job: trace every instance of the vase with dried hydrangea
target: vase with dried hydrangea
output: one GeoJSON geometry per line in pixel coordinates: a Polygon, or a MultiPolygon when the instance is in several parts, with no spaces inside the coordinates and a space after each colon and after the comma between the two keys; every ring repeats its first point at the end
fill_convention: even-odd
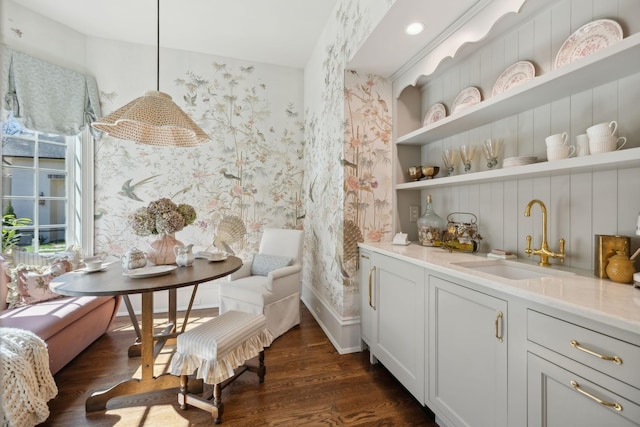
{"type": "Polygon", "coordinates": [[[129,222],[135,233],[140,236],[155,235],[159,237],[151,243],[147,249],[147,259],[155,265],[162,265],[175,264],[176,260],[174,250],[175,245],[183,246],[183,243],[175,238],[175,232],[182,230],[186,226],[192,224],[196,218],[196,214],[194,208],[187,204],[176,204],[169,199],[162,198],[158,200],[150,202],[148,206],[140,208],[133,213],[129,218],[129,222]]]}

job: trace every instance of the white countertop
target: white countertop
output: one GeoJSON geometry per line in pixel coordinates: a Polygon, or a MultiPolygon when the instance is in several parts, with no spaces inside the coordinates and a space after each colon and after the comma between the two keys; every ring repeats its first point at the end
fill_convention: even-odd
{"type": "MultiPolygon", "coordinates": [[[[488,260],[486,256],[477,254],[451,253],[440,248],[424,247],[413,243],[407,246],[393,245],[389,242],[365,242],[358,245],[363,248],[423,266],[435,272],[440,272],[456,278],[476,283],[485,287],[550,307],[559,309],[616,327],[640,335],[640,290],[630,285],[616,283],[606,279],[597,278],[591,271],[568,268],[553,265],[552,269],[574,272],[578,274],[518,280],[512,280],[459,266],[452,263],[471,261],[488,260]]],[[[533,256],[529,259],[518,258],[514,261],[535,265],[538,258],[533,256]]]]}

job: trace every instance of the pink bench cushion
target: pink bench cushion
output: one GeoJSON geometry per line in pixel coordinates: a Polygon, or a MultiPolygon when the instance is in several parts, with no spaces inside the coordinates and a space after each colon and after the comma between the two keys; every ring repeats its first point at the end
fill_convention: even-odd
{"type": "Polygon", "coordinates": [[[13,309],[6,310],[0,313],[0,326],[5,327],[12,327],[30,330],[46,341],[49,338],[106,302],[113,299],[113,297],[65,297],[13,309]]]}

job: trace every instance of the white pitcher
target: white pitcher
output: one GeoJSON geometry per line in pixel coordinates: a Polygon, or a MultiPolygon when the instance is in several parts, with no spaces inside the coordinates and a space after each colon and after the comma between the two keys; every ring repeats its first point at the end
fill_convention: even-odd
{"type": "Polygon", "coordinates": [[[194,261],[195,257],[192,251],[193,244],[188,244],[190,245],[182,246],[178,245],[174,246],[174,253],[176,257],[176,264],[179,266],[190,266],[194,261]]]}

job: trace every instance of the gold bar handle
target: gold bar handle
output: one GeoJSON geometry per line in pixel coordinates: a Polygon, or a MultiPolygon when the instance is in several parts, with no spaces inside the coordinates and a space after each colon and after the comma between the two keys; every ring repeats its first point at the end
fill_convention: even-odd
{"type": "Polygon", "coordinates": [[[500,331],[500,327],[502,322],[503,316],[503,312],[499,311],[496,317],[495,322],[495,336],[498,341],[499,342],[503,342],[503,337],[501,332],[500,331]]]}
{"type": "Polygon", "coordinates": [[[586,353],[606,361],[611,361],[619,366],[623,363],[621,358],[617,356],[611,356],[603,355],[581,346],[576,340],[571,340],[570,343],[573,347],[586,353]]]}
{"type": "Polygon", "coordinates": [[[617,411],[622,411],[623,409],[619,403],[606,401],[582,389],[577,382],[572,380],[569,384],[578,392],[604,406],[615,409],[617,411]]]}
{"type": "Polygon", "coordinates": [[[370,270],[369,275],[368,291],[369,293],[369,303],[370,307],[376,310],[375,304],[374,306],[372,303],[372,275],[376,268],[374,265],[370,270]]]}

